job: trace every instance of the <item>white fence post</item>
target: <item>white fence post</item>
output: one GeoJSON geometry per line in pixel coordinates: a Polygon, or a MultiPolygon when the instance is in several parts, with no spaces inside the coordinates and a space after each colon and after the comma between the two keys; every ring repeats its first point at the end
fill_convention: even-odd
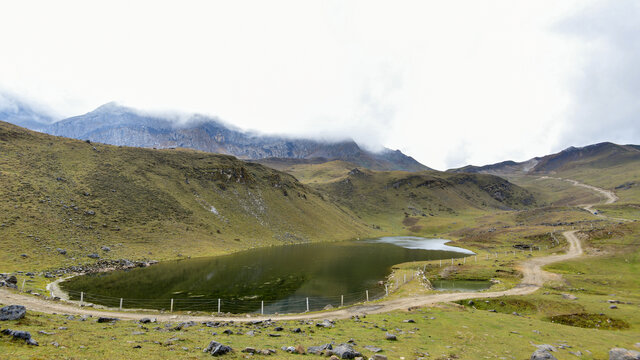
{"type": "Polygon", "coordinates": [[[170,305],[170,312],[173,312],[174,304],[174,300],[175,299],[171,298],[170,305]]]}
{"type": "Polygon", "coordinates": [[[221,300],[222,299],[218,298],[218,313],[221,313],[221,300]]]}
{"type": "Polygon", "coordinates": [[[80,297],[80,304],[81,308],[83,306],[83,302],[84,294],[85,293],[81,292],[80,297]]]}
{"type": "Polygon", "coordinates": [[[345,306],[344,305],[344,295],[341,295],[341,307],[345,306]]]}
{"type": "Polygon", "coordinates": [[[306,301],[306,308],[307,310],[305,311],[309,312],[309,299],[307,296],[306,301]]]}
{"type": "Polygon", "coordinates": [[[388,295],[388,287],[386,283],[385,285],[385,293],[387,297],[388,295]]]}
{"type": "Polygon", "coordinates": [[[264,315],[264,301],[261,301],[261,315],[264,315]]]}
{"type": "Polygon", "coordinates": [[[120,304],[119,309],[122,310],[123,300],[123,298],[120,298],[120,304]]]}
{"type": "Polygon", "coordinates": [[[367,289],[366,291],[366,300],[368,303],[369,299],[369,293],[367,289]]]}

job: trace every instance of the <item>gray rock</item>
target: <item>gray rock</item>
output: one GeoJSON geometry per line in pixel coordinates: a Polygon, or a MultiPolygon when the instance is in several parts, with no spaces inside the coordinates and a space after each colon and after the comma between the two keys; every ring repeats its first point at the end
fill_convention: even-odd
{"type": "Polygon", "coordinates": [[[535,347],[539,350],[542,350],[550,352],[555,352],[556,350],[554,346],[547,344],[540,344],[542,345],[538,345],[535,347]]]}
{"type": "Polygon", "coordinates": [[[640,360],[640,352],[629,350],[622,348],[614,348],[609,351],[609,360],[640,360]]]}
{"type": "Polygon", "coordinates": [[[103,317],[99,317],[97,320],[98,323],[114,322],[120,320],[116,318],[103,317]]]}
{"type": "Polygon", "coordinates": [[[111,251],[110,247],[106,246],[102,246],[101,249],[102,250],[105,252],[107,252],[111,251]]]}
{"type": "Polygon", "coordinates": [[[549,351],[541,349],[537,349],[532,355],[530,359],[531,360],[557,360],[557,358],[552,355],[549,351]]]}
{"type": "Polygon", "coordinates": [[[66,250],[61,248],[58,248],[56,249],[58,253],[62,255],[66,255],[67,253],[67,251],[66,250]]]}
{"type": "Polygon", "coordinates": [[[144,324],[149,323],[154,323],[156,322],[156,318],[143,318],[139,320],[139,322],[144,324]]]}
{"type": "Polygon", "coordinates": [[[562,294],[562,296],[564,299],[571,300],[577,300],[577,297],[571,294],[562,294]]]}
{"type": "Polygon", "coordinates": [[[329,328],[333,327],[333,322],[329,320],[324,320],[320,323],[317,323],[316,326],[318,327],[322,327],[329,328]]]}
{"type": "Polygon", "coordinates": [[[230,346],[224,345],[215,341],[216,340],[212,340],[209,344],[203,351],[203,352],[211,354],[213,356],[218,356],[226,354],[232,352],[233,350],[230,346]]]}
{"type": "Polygon", "coordinates": [[[17,280],[16,276],[13,276],[13,275],[9,277],[4,281],[10,284],[14,284],[15,285],[17,284],[17,280]]]}
{"type": "Polygon", "coordinates": [[[357,357],[361,357],[363,355],[362,354],[354,350],[352,346],[348,344],[341,344],[337,346],[336,346],[332,349],[332,353],[338,356],[339,358],[344,359],[353,359],[357,357]]]}
{"type": "Polygon", "coordinates": [[[610,305],[609,308],[612,309],[618,309],[617,305],[610,305]]]}
{"type": "Polygon", "coordinates": [[[371,358],[374,360],[387,360],[387,357],[385,355],[379,354],[373,354],[375,355],[371,358]]]}
{"type": "Polygon", "coordinates": [[[383,349],[370,345],[365,345],[364,348],[370,351],[375,353],[383,351],[381,350],[383,349]]]}
{"type": "Polygon", "coordinates": [[[388,340],[394,341],[397,340],[397,336],[394,334],[392,334],[387,332],[385,335],[385,339],[388,340]]]}
{"type": "Polygon", "coordinates": [[[0,308],[0,321],[17,320],[24,318],[26,314],[26,307],[19,305],[11,305],[0,308]]]}
{"type": "Polygon", "coordinates": [[[33,338],[32,340],[31,334],[27,331],[21,331],[8,329],[4,329],[3,331],[2,329],[2,334],[11,336],[15,339],[20,340],[25,340],[28,345],[36,346],[40,345],[33,338]]]}
{"type": "Polygon", "coordinates": [[[308,347],[307,352],[313,354],[319,355],[320,354],[324,351],[327,350],[331,350],[333,349],[332,344],[323,344],[325,345],[318,346],[314,346],[308,347]]]}
{"type": "Polygon", "coordinates": [[[94,259],[98,259],[101,257],[96,253],[90,253],[92,254],[88,254],[87,257],[94,259]]]}

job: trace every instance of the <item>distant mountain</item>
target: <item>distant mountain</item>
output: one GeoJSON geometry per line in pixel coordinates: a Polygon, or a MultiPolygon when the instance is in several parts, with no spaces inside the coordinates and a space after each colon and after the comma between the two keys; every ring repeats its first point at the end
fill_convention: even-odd
{"type": "Polygon", "coordinates": [[[48,115],[40,111],[34,109],[29,105],[15,98],[0,93],[0,120],[37,131],[44,131],[54,120],[48,115]]]}
{"type": "Polygon", "coordinates": [[[619,145],[608,142],[605,142],[583,147],[570,147],[558,153],[540,157],[536,157],[527,161],[522,162],[506,161],[494,164],[482,166],[466,166],[461,168],[448,170],[449,172],[482,173],[498,175],[535,174],[555,173],[574,169],[579,167],[604,168],[627,164],[631,162],[640,161],[640,146],[636,145],[619,145]]]}
{"type": "Polygon", "coordinates": [[[400,152],[387,149],[377,153],[360,148],[354,141],[325,142],[308,139],[300,139],[277,136],[268,136],[244,132],[230,127],[213,118],[197,115],[193,115],[181,124],[156,115],[150,115],[113,103],[108,103],[89,113],[59,121],[44,130],[49,134],[115,145],[155,148],[189,148],[209,152],[233,155],[242,159],[258,160],[268,158],[299,159],[313,159],[321,161],[341,160],[348,161],[363,167],[378,170],[395,170],[418,171],[430,169],[400,152]]]}

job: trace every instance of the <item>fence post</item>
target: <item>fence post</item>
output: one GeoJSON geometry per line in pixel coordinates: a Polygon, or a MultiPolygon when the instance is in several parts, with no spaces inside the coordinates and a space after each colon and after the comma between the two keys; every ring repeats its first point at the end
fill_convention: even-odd
{"type": "Polygon", "coordinates": [[[385,285],[385,293],[387,297],[388,295],[388,287],[386,283],[385,285]]]}
{"type": "Polygon", "coordinates": [[[442,261],[440,258],[440,267],[442,267],[442,261]]]}
{"type": "Polygon", "coordinates": [[[222,299],[218,298],[218,313],[221,313],[221,300],[222,299]]]}
{"type": "Polygon", "coordinates": [[[264,315],[264,301],[261,301],[261,315],[264,315]]]}
{"type": "Polygon", "coordinates": [[[80,304],[81,308],[83,306],[83,302],[84,294],[85,293],[81,292],[80,297],[80,304]]]}
{"type": "Polygon", "coordinates": [[[22,290],[20,291],[24,292],[25,285],[26,279],[23,279],[22,288],[22,290]]]}
{"type": "Polygon", "coordinates": [[[309,299],[307,296],[306,301],[306,308],[307,310],[305,311],[309,312],[309,299]]]}
{"type": "Polygon", "coordinates": [[[170,312],[173,312],[174,304],[174,300],[175,299],[171,298],[170,305],[170,312]]]}
{"type": "Polygon", "coordinates": [[[341,307],[345,306],[344,305],[344,295],[341,295],[341,307]]]}
{"type": "Polygon", "coordinates": [[[366,301],[369,302],[369,293],[367,289],[366,292],[366,301]]]}
{"type": "Polygon", "coordinates": [[[123,298],[120,298],[120,304],[119,309],[122,310],[123,300],[123,298]]]}

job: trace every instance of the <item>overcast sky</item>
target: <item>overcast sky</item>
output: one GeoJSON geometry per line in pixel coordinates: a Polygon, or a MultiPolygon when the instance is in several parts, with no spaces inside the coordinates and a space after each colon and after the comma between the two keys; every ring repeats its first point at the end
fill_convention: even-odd
{"type": "Polygon", "coordinates": [[[0,6],[0,91],[20,96],[61,117],[83,114],[111,100],[145,110],[197,112],[215,116],[238,127],[269,133],[315,136],[326,138],[350,137],[370,148],[384,146],[399,150],[438,170],[470,164],[480,165],[509,159],[522,160],[567,148],[598,142],[640,143],[640,2],[619,0],[607,2],[542,0],[522,1],[273,1],[4,1],[0,6]]]}

